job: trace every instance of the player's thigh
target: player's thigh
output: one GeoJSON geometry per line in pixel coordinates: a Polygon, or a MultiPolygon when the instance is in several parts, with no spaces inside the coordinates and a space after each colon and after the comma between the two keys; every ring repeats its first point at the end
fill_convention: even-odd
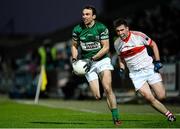
{"type": "Polygon", "coordinates": [[[151,87],[159,100],[161,100],[165,98],[166,97],[166,93],[165,88],[162,82],[161,81],[154,84],[151,84],[151,87]]]}
{"type": "Polygon", "coordinates": [[[151,91],[151,90],[149,85],[146,81],[143,85],[138,91],[141,95],[149,101],[153,101],[155,99],[151,91]]]}
{"type": "Polygon", "coordinates": [[[112,78],[111,75],[111,71],[109,70],[105,70],[101,72],[100,75],[101,82],[103,86],[103,87],[105,90],[105,91],[113,89],[111,87],[112,78]]]}

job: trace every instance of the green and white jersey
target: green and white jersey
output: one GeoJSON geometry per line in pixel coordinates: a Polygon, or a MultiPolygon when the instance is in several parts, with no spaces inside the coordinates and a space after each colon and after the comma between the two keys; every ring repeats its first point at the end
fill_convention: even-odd
{"type": "MultiPolygon", "coordinates": [[[[74,27],[72,34],[72,36],[73,40],[77,41],[78,45],[80,45],[80,46],[82,53],[82,58],[90,58],[100,51],[100,50],[102,47],[101,40],[104,40],[109,39],[109,32],[106,26],[101,23],[96,21],[94,25],[90,28],[87,28],[83,23],[78,25],[74,27]]],[[[107,54],[101,58],[107,57],[107,54]]]]}

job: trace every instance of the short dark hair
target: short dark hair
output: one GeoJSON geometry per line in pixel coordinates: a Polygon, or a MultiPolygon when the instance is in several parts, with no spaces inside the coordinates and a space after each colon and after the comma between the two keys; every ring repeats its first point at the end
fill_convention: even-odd
{"type": "Polygon", "coordinates": [[[117,19],[113,22],[114,29],[115,28],[121,25],[125,25],[127,28],[129,26],[128,22],[125,20],[127,19],[119,18],[117,19]]]}
{"type": "Polygon", "coordinates": [[[94,6],[90,5],[85,6],[83,9],[88,9],[92,10],[93,15],[96,15],[97,12],[94,6]]]}

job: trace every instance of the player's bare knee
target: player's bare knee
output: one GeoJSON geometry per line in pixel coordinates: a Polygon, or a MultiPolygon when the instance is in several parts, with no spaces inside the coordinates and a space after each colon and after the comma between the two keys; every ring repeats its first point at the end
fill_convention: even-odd
{"type": "Polygon", "coordinates": [[[97,100],[101,100],[101,96],[99,95],[95,95],[95,99],[97,100]]]}
{"type": "Polygon", "coordinates": [[[158,100],[162,101],[166,98],[165,94],[161,94],[163,95],[159,95],[157,96],[158,100]]]}
{"type": "Polygon", "coordinates": [[[106,95],[107,95],[111,94],[112,90],[109,88],[104,88],[104,91],[106,95]]]}

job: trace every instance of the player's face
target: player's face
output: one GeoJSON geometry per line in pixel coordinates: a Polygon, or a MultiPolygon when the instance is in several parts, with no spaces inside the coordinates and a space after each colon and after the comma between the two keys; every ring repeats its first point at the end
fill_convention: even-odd
{"type": "Polygon", "coordinates": [[[96,15],[93,15],[93,14],[92,10],[88,9],[84,9],[82,13],[82,17],[84,24],[88,26],[89,24],[90,26],[92,22],[93,22],[96,17],[96,15]]]}
{"type": "Polygon", "coordinates": [[[127,38],[129,33],[129,27],[122,25],[121,25],[117,27],[116,30],[117,35],[123,40],[127,38]]]}

